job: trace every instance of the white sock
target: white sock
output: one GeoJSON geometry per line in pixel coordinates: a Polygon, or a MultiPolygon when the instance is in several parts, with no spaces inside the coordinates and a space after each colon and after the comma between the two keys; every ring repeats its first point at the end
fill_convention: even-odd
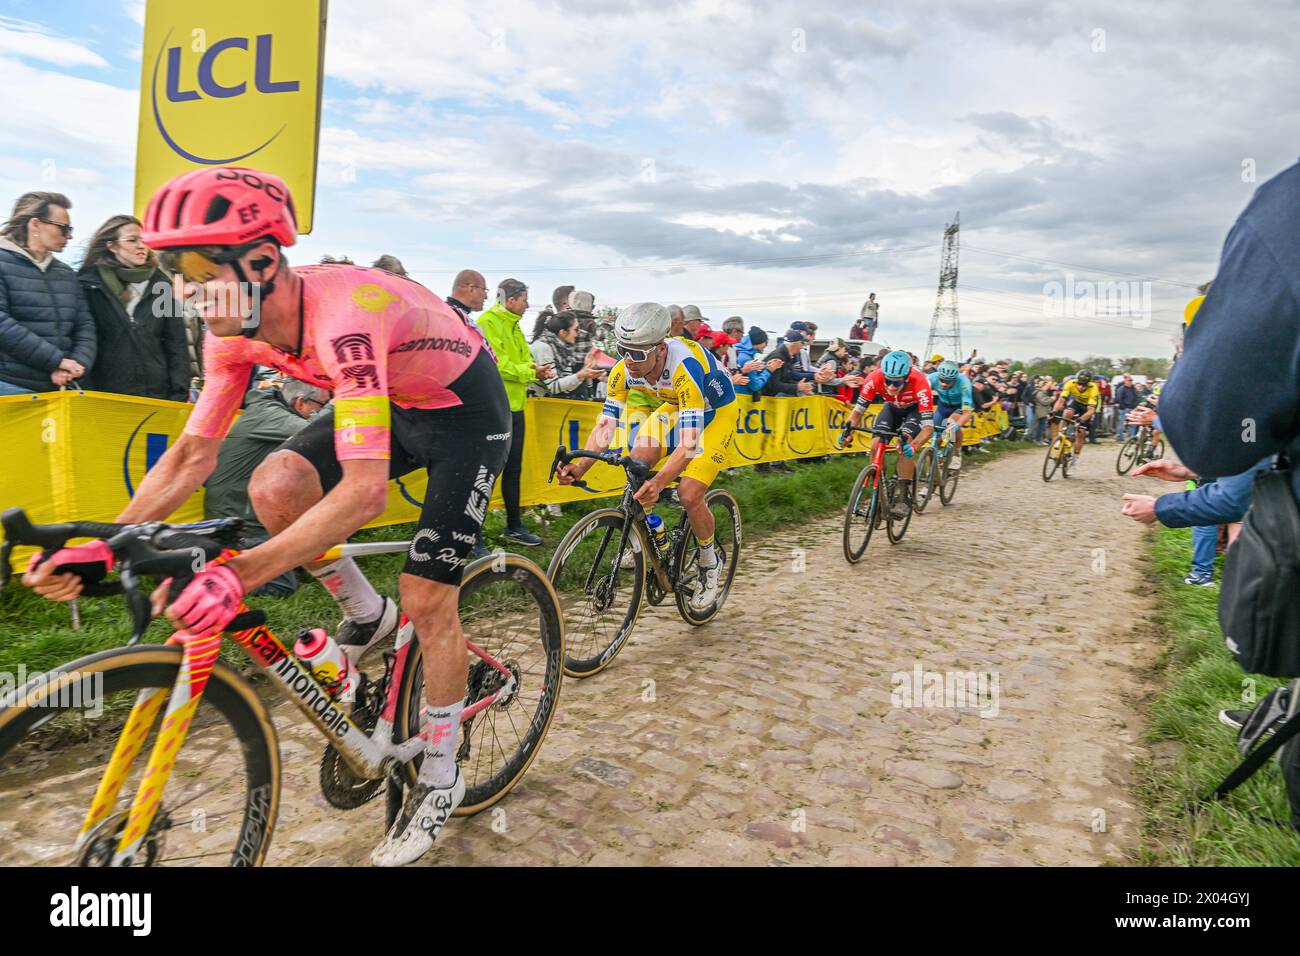
{"type": "Polygon", "coordinates": [[[699,560],[699,564],[702,569],[709,569],[718,565],[718,557],[715,549],[715,545],[711,544],[706,548],[702,547],[698,549],[699,560]]]}
{"type": "Polygon", "coordinates": [[[315,578],[323,584],[342,609],[345,618],[359,624],[369,623],[379,618],[384,607],[382,598],[351,558],[343,558],[311,572],[315,578]]]}
{"type": "Polygon", "coordinates": [[[464,700],[455,703],[436,707],[427,705],[422,709],[423,725],[422,731],[425,735],[425,755],[418,776],[419,783],[439,789],[449,788],[455,781],[457,772],[455,754],[464,700]]]}

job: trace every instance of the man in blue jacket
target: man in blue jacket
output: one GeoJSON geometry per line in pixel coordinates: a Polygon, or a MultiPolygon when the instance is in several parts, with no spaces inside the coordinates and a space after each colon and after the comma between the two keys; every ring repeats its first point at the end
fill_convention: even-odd
{"type": "Polygon", "coordinates": [[[72,233],[69,217],[70,200],[58,193],[34,192],[20,196],[0,235],[0,396],[52,390],[86,374],[96,357],[95,325],[75,272],[53,256],[64,249],[72,233]]]}
{"type": "Polygon", "coordinates": [[[761,328],[754,326],[735,346],[739,366],[748,381],[742,384],[733,383],[736,392],[759,396],[772,373],[768,365],[762,362],[761,355],[763,348],[768,342],[768,336],[761,328]]]}
{"type": "MultiPolygon", "coordinates": [[[[1155,497],[1145,495],[1125,494],[1122,513],[1140,522],[1150,524],[1158,522],[1167,527],[1191,527],[1193,540],[1192,569],[1183,583],[1198,586],[1212,586],[1219,525],[1241,521],[1250,507],[1255,475],[1272,465],[1272,456],[1266,456],[1242,473],[1224,478],[1207,480],[1194,490],[1155,497]]],[[[1194,480],[1197,476],[1184,465],[1167,459],[1161,459],[1141,466],[1133,472],[1134,476],[1148,475],[1170,481],[1194,480]]]]}
{"type": "MultiPolygon", "coordinates": [[[[1183,350],[1160,397],[1160,418],[1179,457],[1200,474],[1209,476],[1236,475],[1263,457],[1290,448],[1295,453],[1300,428],[1300,270],[1300,164],[1294,164],[1260,186],[1224,241],[1218,272],[1185,335],[1183,350]]],[[[1300,493],[1300,468],[1292,471],[1300,493]]]]}

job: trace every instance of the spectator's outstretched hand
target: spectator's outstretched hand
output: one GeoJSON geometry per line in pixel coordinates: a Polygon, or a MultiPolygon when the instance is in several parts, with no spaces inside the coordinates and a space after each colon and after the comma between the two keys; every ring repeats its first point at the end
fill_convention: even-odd
{"type": "Polygon", "coordinates": [[[1133,477],[1145,475],[1168,481],[1183,481],[1197,478],[1196,474],[1182,464],[1166,459],[1160,459],[1142,465],[1133,471],[1133,477]]]}
{"type": "Polygon", "coordinates": [[[1123,514],[1145,524],[1154,524],[1157,520],[1155,512],[1156,497],[1144,495],[1125,494],[1122,509],[1123,514]]]}
{"type": "Polygon", "coordinates": [[[1156,416],[1155,410],[1148,408],[1135,408],[1127,415],[1127,421],[1131,424],[1135,424],[1140,426],[1153,424],[1156,416]]]}

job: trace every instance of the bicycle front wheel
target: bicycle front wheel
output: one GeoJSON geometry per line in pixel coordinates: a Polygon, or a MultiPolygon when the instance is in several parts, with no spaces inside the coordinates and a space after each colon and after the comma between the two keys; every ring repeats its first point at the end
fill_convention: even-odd
{"type": "Polygon", "coordinates": [[[567,675],[580,678],[594,675],[608,666],[629,640],[645,598],[649,543],[639,527],[632,526],[621,562],[617,551],[628,516],[616,509],[604,509],[587,514],[569,530],[551,559],[548,575],[560,600],[567,630],[567,646],[564,668],[567,675]],[[616,574],[614,564],[621,564],[616,574]]]}
{"type": "Polygon", "coordinates": [[[939,495],[942,505],[947,506],[953,500],[960,479],[961,471],[952,467],[953,455],[960,455],[960,449],[951,449],[942,462],[939,481],[939,495]]]}
{"type": "Polygon", "coordinates": [[[939,470],[939,459],[933,446],[926,446],[917,458],[915,491],[913,502],[913,509],[916,514],[921,514],[934,493],[939,470]]]}
{"type": "Polygon", "coordinates": [[[869,466],[861,471],[855,480],[846,512],[843,535],[843,549],[846,560],[850,563],[857,563],[865,551],[876,525],[880,506],[880,494],[875,484],[867,484],[869,466]]]}
{"type": "Polygon", "coordinates": [[[1117,458],[1116,468],[1118,475],[1125,475],[1133,468],[1139,453],[1139,443],[1137,437],[1129,437],[1120,448],[1117,458]]]}
{"type": "Polygon", "coordinates": [[[1042,468],[1042,477],[1045,482],[1050,481],[1059,466],[1063,439],[1059,434],[1049,445],[1042,468]]]}
{"type": "MultiPolygon", "coordinates": [[[[58,865],[109,866],[113,860],[180,668],[182,652],[176,645],[117,648],[85,657],[34,679],[0,703],[0,832],[0,866],[58,865]],[[81,833],[93,806],[95,823],[81,833]],[[135,759],[123,760],[128,748],[135,759]]],[[[278,741],[267,710],[248,683],[222,663],[215,664],[182,744],[175,754],[165,790],[131,865],[262,865],[268,849],[280,799],[280,763],[278,741]]]]}
{"type": "Polygon", "coordinates": [[[712,620],[724,604],[738,565],[741,547],[741,520],[738,502],[728,491],[714,488],[705,495],[705,503],[714,519],[714,533],[715,545],[722,568],[719,577],[717,597],[709,610],[698,611],[691,607],[689,602],[699,577],[698,544],[688,520],[674,557],[675,598],[680,615],[689,624],[700,626],[712,620]]]}
{"type": "MultiPolygon", "coordinates": [[[[465,698],[467,708],[496,693],[498,699],[461,723],[456,759],[467,790],[453,816],[469,816],[494,805],[518,783],[539,752],[557,707],[563,677],[564,629],[558,600],[547,576],[532,562],[519,555],[504,553],[478,559],[467,568],[460,587],[459,616],[465,639],[491,657],[489,662],[467,648],[469,666],[465,698]],[[492,662],[509,672],[505,675],[492,662]]],[[[426,696],[421,648],[415,642],[402,678],[394,740],[405,741],[419,732],[426,696]]],[[[414,780],[424,756],[419,753],[407,767],[408,779],[414,780]]]]}

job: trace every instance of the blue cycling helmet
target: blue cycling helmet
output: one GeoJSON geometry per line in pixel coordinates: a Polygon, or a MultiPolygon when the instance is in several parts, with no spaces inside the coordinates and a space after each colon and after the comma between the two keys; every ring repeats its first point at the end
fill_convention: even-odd
{"type": "Polygon", "coordinates": [[[958,377],[960,370],[958,364],[952,360],[946,360],[939,365],[937,370],[940,380],[945,381],[953,381],[958,377]]]}
{"type": "Polygon", "coordinates": [[[912,363],[909,354],[899,349],[886,354],[881,363],[881,368],[883,376],[888,379],[903,379],[909,375],[912,363]]]}

